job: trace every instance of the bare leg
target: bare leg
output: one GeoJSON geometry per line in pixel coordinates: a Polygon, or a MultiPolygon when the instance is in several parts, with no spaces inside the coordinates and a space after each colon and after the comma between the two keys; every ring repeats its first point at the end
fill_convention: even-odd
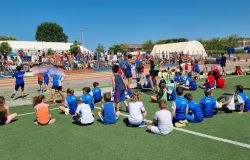
{"type": "Polygon", "coordinates": [[[54,118],[50,120],[48,124],[52,124],[55,123],[56,119],[54,119],[54,118]]]}
{"type": "Polygon", "coordinates": [[[51,91],[52,102],[55,102],[55,90],[53,88],[51,91]]]}
{"type": "Polygon", "coordinates": [[[8,115],[7,120],[5,124],[8,124],[17,117],[17,113],[13,113],[13,114],[8,115]]]}
{"type": "Polygon", "coordinates": [[[157,102],[157,97],[155,96],[151,96],[151,101],[156,102],[157,102]]]}
{"type": "Polygon", "coordinates": [[[154,88],[153,77],[151,75],[149,79],[150,81],[152,90],[154,90],[154,88]]]}

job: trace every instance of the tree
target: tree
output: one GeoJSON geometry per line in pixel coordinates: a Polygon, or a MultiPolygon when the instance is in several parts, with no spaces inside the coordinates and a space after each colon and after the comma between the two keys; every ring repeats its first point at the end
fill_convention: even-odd
{"type": "Polygon", "coordinates": [[[9,46],[8,42],[2,42],[0,45],[0,51],[2,54],[6,52],[11,52],[12,50],[13,49],[9,46]]]}
{"type": "Polygon", "coordinates": [[[173,43],[182,42],[186,42],[189,40],[185,38],[177,38],[175,39],[171,39],[159,40],[154,43],[157,44],[162,44],[173,43]]]}
{"type": "Polygon", "coordinates": [[[78,53],[82,52],[81,51],[80,46],[80,43],[77,41],[73,41],[75,42],[70,46],[70,52],[72,55],[73,53],[75,57],[78,53]]]}
{"type": "Polygon", "coordinates": [[[98,45],[96,49],[96,51],[98,54],[103,53],[106,51],[104,49],[106,48],[100,43],[98,43],[98,45]]]}
{"type": "Polygon", "coordinates": [[[12,40],[16,40],[16,38],[9,36],[0,36],[0,41],[12,40]]]}
{"type": "Polygon", "coordinates": [[[63,28],[59,25],[57,23],[49,22],[45,22],[39,25],[38,25],[35,37],[37,41],[52,42],[67,42],[68,38],[68,36],[63,32],[63,28]]]}
{"type": "Polygon", "coordinates": [[[148,40],[146,41],[142,44],[143,50],[147,53],[151,53],[152,50],[154,46],[154,44],[152,40],[148,40]]]}
{"type": "Polygon", "coordinates": [[[50,47],[47,51],[48,56],[49,55],[53,55],[54,53],[54,52],[50,47]]]}
{"type": "Polygon", "coordinates": [[[118,44],[111,46],[109,49],[109,53],[112,53],[117,54],[119,52],[123,53],[127,51],[127,47],[125,45],[119,44],[118,44]]]}

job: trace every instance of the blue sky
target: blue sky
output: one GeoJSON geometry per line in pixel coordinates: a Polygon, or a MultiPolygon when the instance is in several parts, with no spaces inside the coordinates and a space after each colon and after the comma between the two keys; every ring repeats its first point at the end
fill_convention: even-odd
{"type": "Polygon", "coordinates": [[[95,49],[98,43],[102,43],[107,50],[112,44],[123,43],[142,43],[148,39],[154,40],[183,37],[191,40],[199,38],[223,37],[232,34],[237,34],[244,37],[250,37],[250,20],[249,12],[250,0],[5,0],[1,2],[0,17],[1,21],[0,26],[0,35],[4,35],[8,34],[15,37],[19,40],[34,40],[37,25],[43,22],[55,22],[63,26],[65,32],[69,37],[69,42],[81,39],[80,28],[82,27],[85,29],[84,36],[85,45],[90,49],[95,49]]]}

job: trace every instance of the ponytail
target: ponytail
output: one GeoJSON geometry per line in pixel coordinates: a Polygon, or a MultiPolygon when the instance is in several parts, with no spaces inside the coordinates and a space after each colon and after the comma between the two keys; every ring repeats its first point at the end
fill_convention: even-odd
{"type": "Polygon", "coordinates": [[[45,98],[45,96],[44,95],[41,95],[33,97],[32,101],[33,103],[33,107],[37,106],[36,105],[41,103],[45,98]]]}

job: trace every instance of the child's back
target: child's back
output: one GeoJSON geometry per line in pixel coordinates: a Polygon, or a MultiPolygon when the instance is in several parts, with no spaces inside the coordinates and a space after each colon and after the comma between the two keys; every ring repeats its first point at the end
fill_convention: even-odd
{"type": "Polygon", "coordinates": [[[69,95],[71,96],[67,96],[66,99],[66,103],[69,109],[69,113],[72,115],[74,115],[77,108],[77,97],[73,95],[69,95]]]}
{"type": "Polygon", "coordinates": [[[100,88],[96,87],[92,89],[92,91],[95,104],[96,103],[100,102],[102,99],[102,90],[100,88]]]}
{"type": "Polygon", "coordinates": [[[115,109],[113,103],[111,102],[106,102],[105,104],[104,102],[103,113],[103,123],[106,124],[112,124],[116,122],[118,118],[117,117],[115,113],[115,109]]]}
{"type": "Polygon", "coordinates": [[[186,99],[182,96],[180,96],[176,98],[174,102],[175,102],[175,108],[176,106],[175,111],[175,121],[185,120],[186,118],[185,119],[188,102],[187,99],[186,99]]]}
{"type": "Polygon", "coordinates": [[[200,100],[200,104],[202,105],[202,109],[204,117],[206,118],[213,117],[214,113],[214,108],[216,105],[216,101],[213,97],[209,96],[207,96],[205,97],[200,100]]]}
{"type": "Polygon", "coordinates": [[[88,93],[84,93],[86,94],[83,94],[81,98],[83,102],[83,103],[88,104],[91,108],[92,111],[94,108],[93,97],[88,93]]]}
{"type": "Polygon", "coordinates": [[[45,103],[39,103],[41,104],[37,104],[34,108],[35,108],[36,118],[36,119],[38,123],[39,124],[43,125],[48,124],[51,118],[50,116],[49,105],[45,103]]]}
{"type": "Polygon", "coordinates": [[[189,101],[188,104],[189,111],[191,111],[194,116],[194,120],[195,122],[199,122],[203,121],[204,115],[203,117],[203,112],[200,106],[201,105],[193,101],[189,101]]]}
{"type": "Polygon", "coordinates": [[[89,105],[90,104],[86,104],[82,103],[78,105],[77,108],[76,113],[80,114],[80,120],[81,124],[89,124],[94,122],[94,118],[92,112],[91,113],[91,109],[89,105]]]}
{"type": "Polygon", "coordinates": [[[123,82],[122,76],[118,74],[114,74],[115,84],[115,89],[116,91],[123,90],[121,91],[125,90],[123,82]]]}
{"type": "Polygon", "coordinates": [[[140,124],[142,122],[143,118],[142,112],[145,112],[145,110],[144,106],[142,102],[129,102],[128,108],[129,114],[128,119],[130,123],[135,124],[140,124]]]}
{"type": "Polygon", "coordinates": [[[168,109],[163,109],[161,110],[156,112],[154,116],[154,118],[157,122],[158,127],[160,131],[160,133],[165,135],[169,133],[173,130],[172,117],[170,111],[166,110],[168,109]]]}

